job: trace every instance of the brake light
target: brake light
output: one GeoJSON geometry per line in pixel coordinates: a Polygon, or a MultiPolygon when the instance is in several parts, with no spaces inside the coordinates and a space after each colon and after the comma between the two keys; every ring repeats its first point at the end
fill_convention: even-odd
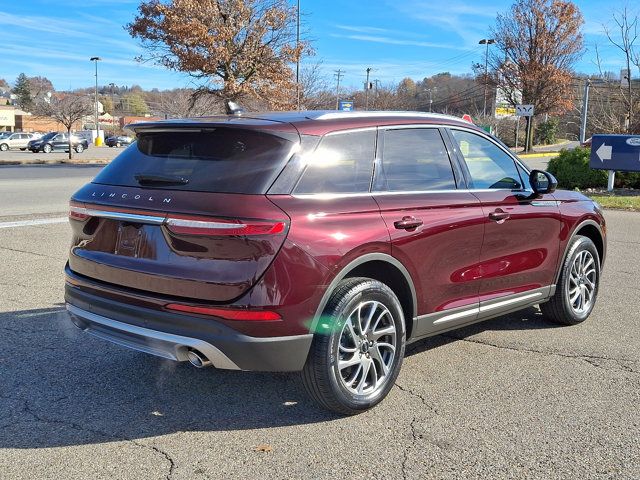
{"type": "Polygon", "coordinates": [[[214,316],[230,320],[243,321],[274,321],[281,320],[281,316],[277,313],[272,311],[258,310],[245,310],[207,307],[178,304],[168,304],[164,307],[170,310],[205,315],[214,316]]]}
{"type": "Polygon", "coordinates": [[[246,221],[208,218],[205,220],[200,217],[193,218],[169,216],[165,222],[168,229],[173,233],[187,235],[235,236],[268,235],[276,235],[284,232],[286,228],[286,223],[279,221],[246,221]]]}
{"type": "Polygon", "coordinates": [[[80,204],[70,203],[69,218],[73,220],[84,221],[90,218],[88,211],[85,207],[80,204]]]}

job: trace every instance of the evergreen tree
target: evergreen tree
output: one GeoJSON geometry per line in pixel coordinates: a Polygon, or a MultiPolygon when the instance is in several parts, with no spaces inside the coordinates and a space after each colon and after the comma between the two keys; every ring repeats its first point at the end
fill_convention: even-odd
{"type": "Polygon", "coordinates": [[[17,77],[13,91],[17,98],[17,104],[21,109],[26,111],[30,110],[33,104],[33,98],[32,100],[30,85],[28,77],[23,73],[22,73],[17,77]]]}

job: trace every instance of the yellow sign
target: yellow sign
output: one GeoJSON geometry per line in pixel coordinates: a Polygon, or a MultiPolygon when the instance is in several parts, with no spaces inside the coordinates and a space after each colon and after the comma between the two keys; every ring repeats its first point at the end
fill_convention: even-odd
{"type": "Polygon", "coordinates": [[[15,110],[12,106],[11,108],[0,108],[0,127],[15,127],[15,110]]]}
{"type": "Polygon", "coordinates": [[[498,117],[515,116],[516,112],[516,111],[515,107],[506,107],[502,106],[500,107],[496,107],[495,113],[496,117],[498,117]]]}

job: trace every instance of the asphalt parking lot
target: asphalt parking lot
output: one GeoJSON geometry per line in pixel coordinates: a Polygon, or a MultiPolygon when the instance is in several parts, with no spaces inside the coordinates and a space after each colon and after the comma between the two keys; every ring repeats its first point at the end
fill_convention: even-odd
{"type": "MultiPolygon", "coordinates": [[[[34,153],[28,151],[14,150],[0,152],[0,167],[2,164],[25,163],[47,163],[68,161],[68,153],[60,151],[51,152],[47,154],[42,152],[34,153]]],[[[88,149],[80,153],[73,152],[73,160],[79,162],[92,162],[107,163],[124,150],[124,148],[108,147],[105,146],[97,147],[90,145],[88,149]]]]}
{"type": "Polygon", "coordinates": [[[117,347],[79,333],[68,321],[63,307],[63,270],[69,238],[67,223],[5,226],[34,219],[63,218],[69,193],[97,172],[96,168],[60,167],[0,167],[0,356],[0,478],[15,479],[160,478],[183,479],[226,478],[341,478],[640,479],[640,301],[640,214],[608,211],[609,250],[597,306],[588,322],[574,327],[558,327],[544,320],[538,310],[533,308],[411,345],[395,388],[381,405],[361,415],[344,419],[318,409],[307,399],[295,375],[199,370],[117,347]]]}

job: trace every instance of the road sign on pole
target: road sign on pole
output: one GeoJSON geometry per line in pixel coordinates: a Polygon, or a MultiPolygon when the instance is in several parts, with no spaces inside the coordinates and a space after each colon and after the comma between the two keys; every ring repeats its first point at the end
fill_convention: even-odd
{"type": "Polygon", "coordinates": [[[633,136],[625,135],[593,135],[592,140],[590,163],[590,167],[594,169],[621,171],[640,171],[640,135],[633,136]]]}
{"type": "Polygon", "coordinates": [[[354,109],[354,102],[352,101],[339,101],[339,108],[337,108],[341,111],[353,111],[354,109]]]}
{"type": "Polygon", "coordinates": [[[534,106],[532,105],[516,105],[516,113],[515,111],[516,116],[519,116],[530,117],[534,115],[534,106]]]}

